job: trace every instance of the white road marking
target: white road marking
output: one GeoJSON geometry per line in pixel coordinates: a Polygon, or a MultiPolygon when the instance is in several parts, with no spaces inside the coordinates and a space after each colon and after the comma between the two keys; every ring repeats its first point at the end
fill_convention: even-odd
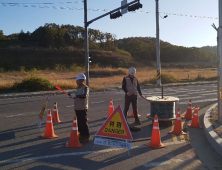
{"type": "Polygon", "coordinates": [[[171,96],[174,95],[177,97],[188,96],[190,95],[185,94],[177,95],[174,93],[175,94],[165,94],[170,96],[171,95],[171,96]]]}
{"type": "Polygon", "coordinates": [[[199,94],[203,96],[212,95],[217,95],[217,93],[211,93],[207,94],[203,93],[204,94],[199,94]]]}
{"type": "Polygon", "coordinates": [[[180,163],[184,161],[181,159],[170,159],[172,160],[157,162],[153,162],[142,165],[145,167],[154,167],[163,165],[167,165],[173,163],[173,162],[180,163]]]}
{"type": "Polygon", "coordinates": [[[199,91],[205,91],[207,89],[197,89],[195,90],[187,90],[190,91],[194,92],[199,91]]]}
{"type": "Polygon", "coordinates": [[[4,116],[8,118],[14,117],[17,117],[22,115],[24,114],[18,114],[16,115],[4,116]]]}
{"type": "Polygon", "coordinates": [[[25,158],[12,160],[8,160],[0,161],[0,164],[8,164],[20,162],[30,161],[37,160],[47,159],[51,158],[55,158],[67,156],[75,156],[88,154],[99,153],[105,153],[118,150],[120,149],[105,149],[107,150],[93,151],[79,152],[75,152],[62,154],[58,154],[50,155],[35,157],[25,158]]]}
{"type": "Polygon", "coordinates": [[[184,144],[185,143],[180,141],[176,141],[174,142],[170,142],[164,143],[164,142],[162,143],[168,146],[169,145],[184,144]]]}
{"type": "MultiPolygon", "coordinates": [[[[217,98],[213,98],[211,99],[206,99],[200,100],[192,101],[192,103],[196,103],[196,104],[204,102],[215,101],[219,100],[217,98]]],[[[188,100],[187,102],[178,102],[178,104],[188,104],[188,100]]]]}
{"type": "Polygon", "coordinates": [[[69,105],[71,106],[65,106],[68,107],[74,107],[74,105],[69,105]]]}
{"type": "Polygon", "coordinates": [[[91,102],[91,104],[92,104],[104,103],[106,101],[100,101],[96,102],[91,102]]]}
{"type": "Polygon", "coordinates": [[[115,101],[120,101],[124,99],[122,99],[115,99],[115,101]]]}
{"type": "MultiPolygon", "coordinates": [[[[8,164],[22,162],[29,161],[46,159],[55,158],[63,157],[68,156],[76,156],[89,154],[100,153],[108,153],[114,151],[118,151],[122,149],[118,148],[115,148],[113,149],[109,149],[94,151],[77,152],[75,152],[60,154],[49,155],[34,157],[24,158],[18,159],[6,160],[0,161],[0,165],[3,164],[8,164]]],[[[182,144],[183,143],[184,145],[184,142],[176,141],[178,142],[173,142],[163,143],[169,146],[170,145],[182,144]]],[[[133,146],[132,149],[139,148],[144,148],[149,146],[142,145],[140,146],[133,146]]]]}
{"type": "Polygon", "coordinates": [[[194,97],[190,96],[191,97],[181,98],[179,99],[181,100],[194,99],[198,98],[202,98],[202,96],[198,96],[194,97]]]}
{"type": "Polygon", "coordinates": [[[204,94],[209,93],[217,92],[217,90],[214,90],[210,91],[202,91],[196,92],[186,93],[190,95],[191,94],[196,94],[200,93],[204,94]]]}

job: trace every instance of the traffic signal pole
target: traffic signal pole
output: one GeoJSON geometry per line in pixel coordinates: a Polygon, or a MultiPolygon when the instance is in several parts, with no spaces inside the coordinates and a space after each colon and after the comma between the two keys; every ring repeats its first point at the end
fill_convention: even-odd
{"type": "Polygon", "coordinates": [[[157,66],[157,86],[160,86],[161,84],[161,71],[160,56],[160,45],[159,30],[159,0],[156,0],[156,52],[157,64],[156,68],[157,66]]]}
{"type": "Polygon", "coordinates": [[[95,21],[102,18],[115,12],[118,10],[126,8],[130,5],[135,3],[138,2],[139,2],[139,0],[135,0],[125,5],[115,9],[100,16],[96,18],[89,21],[88,20],[88,24],[90,24],[95,21]]]}
{"type": "Polygon", "coordinates": [[[217,43],[217,48],[219,64],[218,73],[219,81],[218,79],[219,83],[218,83],[219,85],[219,90],[218,101],[219,99],[218,104],[218,120],[221,124],[222,122],[222,77],[221,79],[222,73],[222,0],[219,0],[219,28],[217,30],[217,34],[218,38],[217,43]]]}
{"type": "MultiPolygon", "coordinates": [[[[86,81],[86,85],[89,86],[89,51],[88,34],[88,27],[91,23],[108,15],[110,15],[115,12],[116,12],[121,9],[127,8],[130,5],[134,4],[138,2],[138,4],[140,0],[135,0],[118,8],[115,9],[100,16],[96,18],[89,21],[88,22],[87,13],[87,0],[84,0],[84,27],[85,31],[84,29],[85,47],[85,64],[86,70],[85,68],[86,81]]],[[[141,3],[140,5],[132,7],[131,11],[132,10],[133,11],[139,8],[143,8],[142,7],[141,3]],[[133,9],[134,8],[136,9],[133,9]]],[[[113,19],[115,19],[114,17],[113,19]]]]}
{"type": "Polygon", "coordinates": [[[88,23],[87,18],[87,0],[84,0],[84,28],[85,26],[84,30],[85,46],[85,69],[86,81],[86,85],[89,86],[89,50],[88,35],[88,25],[87,21],[88,23]]]}

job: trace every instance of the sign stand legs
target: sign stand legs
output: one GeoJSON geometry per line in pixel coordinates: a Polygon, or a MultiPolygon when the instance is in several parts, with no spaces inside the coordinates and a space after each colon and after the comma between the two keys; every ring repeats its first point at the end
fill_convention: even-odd
{"type": "MultiPolygon", "coordinates": [[[[128,148],[128,156],[130,156],[130,153],[128,148]]],[[[126,142],[128,143],[127,139],[126,142]]]]}
{"type": "Polygon", "coordinates": [[[95,147],[95,143],[92,149],[92,151],[93,151],[95,147]]]}

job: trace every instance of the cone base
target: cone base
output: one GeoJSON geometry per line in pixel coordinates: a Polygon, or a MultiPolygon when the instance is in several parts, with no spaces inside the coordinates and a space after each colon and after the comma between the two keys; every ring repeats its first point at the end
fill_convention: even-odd
{"type": "Polygon", "coordinates": [[[63,121],[58,120],[60,121],[53,121],[53,123],[61,123],[63,121]]]}
{"type": "Polygon", "coordinates": [[[56,135],[49,136],[45,136],[45,134],[42,134],[41,137],[46,139],[57,138],[59,137],[56,135]]]}
{"type": "Polygon", "coordinates": [[[82,144],[80,143],[76,145],[71,145],[68,143],[67,142],[65,147],[68,148],[82,148],[82,144]]]}
{"type": "Polygon", "coordinates": [[[173,132],[175,131],[171,131],[167,133],[172,134],[173,134],[177,136],[182,135],[186,135],[188,134],[182,131],[179,133],[173,132]]]}
{"type": "Polygon", "coordinates": [[[146,144],[144,145],[150,147],[154,149],[158,149],[162,148],[167,147],[167,145],[160,143],[159,145],[155,145],[150,143],[148,144],[146,144]]]}
{"type": "Polygon", "coordinates": [[[204,127],[199,126],[201,125],[196,126],[188,125],[188,127],[193,128],[197,128],[202,129],[204,127]]]}

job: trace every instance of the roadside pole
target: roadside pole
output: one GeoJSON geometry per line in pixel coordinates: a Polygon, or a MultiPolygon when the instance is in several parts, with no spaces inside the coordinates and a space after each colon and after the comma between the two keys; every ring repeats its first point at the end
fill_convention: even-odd
{"type": "Polygon", "coordinates": [[[157,86],[160,86],[161,84],[161,71],[160,56],[160,45],[159,30],[159,0],[156,0],[156,50],[157,66],[157,86]]]}
{"type": "Polygon", "coordinates": [[[134,11],[140,8],[142,8],[142,4],[139,3],[140,0],[135,0],[129,3],[127,3],[127,0],[123,0],[122,4],[125,4],[120,7],[115,9],[100,16],[89,21],[88,22],[87,13],[87,0],[84,0],[84,30],[85,48],[85,64],[86,70],[85,68],[86,81],[86,85],[89,86],[89,51],[88,34],[88,26],[95,21],[104,17],[108,15],[110,15],[110,18],[113,19],[119,18],[121,16],[127,12],[126,8],[129,11],[134,11]],[[122,11],[122,15],[119,11],[120,10],[124,10],[122,11]]]}
{"type": "Polygon", "coordinates": [[[219,86],[219,95],[218,100],[219,98],[218,105],[218,120],[221,124],[222,122],[222,77],[221,79],[222,73],[222,0],[219,0],[219,24],[218,33],[217,48],[219,63],[218,73],[219,81],[218,79],[219,83],[218,82],[219,86]]]}
{"type": "Polygon", "coordinates": [[[85,28],[84,32],[85,46],[85,68],[86,66],[85,70],[86,80],[86,85],[89,86],[89,51],[88,36],[88,28],[87,13],[87,0],[84,0],[84,30],[85,28]]]}

